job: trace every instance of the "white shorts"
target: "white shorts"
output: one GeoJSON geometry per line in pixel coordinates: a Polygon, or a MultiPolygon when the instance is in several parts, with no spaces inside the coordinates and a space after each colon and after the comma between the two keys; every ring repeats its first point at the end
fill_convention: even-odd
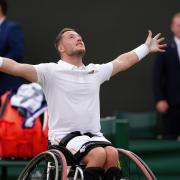
{"type": "MultiPolygon", "coordinates": [[[[59,145],[62,146],[66,147],[66,149],[67,149],[73,154],[76,159],[80,161],[90,150],[96,147],[99,147],[112,146],[111,142],[104,137],[105,136],[89,135],[82,135],[78,134],[80,135],[75,135],[73,138],[73,136],[69,138],[69,135],[66,136],[65,138],[66,138],[64,142],[60,143],[62,142],[60,141],[59,145]]],[[[51,141],[51,145],[55,145],[52,141],[51,141]]],[[[63,141],[63,138],[62,140],[63,141]]]]}

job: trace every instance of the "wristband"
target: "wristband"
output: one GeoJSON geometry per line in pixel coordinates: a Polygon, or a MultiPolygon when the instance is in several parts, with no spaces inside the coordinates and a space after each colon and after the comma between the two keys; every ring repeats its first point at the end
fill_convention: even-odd
{"type": "Polygon", "coordinates": [[[147,46],[148,45],[143,44],[141,45],[133,50],[132,50],[138,57],[138,59],[139,61],[147,55],[149,54],[149,50],[147,46]]]}
{"type": "Polygon", "coordinates": [[[4,60],[1,56],[0,58],[0,66],[1,68],[4,60]]]}

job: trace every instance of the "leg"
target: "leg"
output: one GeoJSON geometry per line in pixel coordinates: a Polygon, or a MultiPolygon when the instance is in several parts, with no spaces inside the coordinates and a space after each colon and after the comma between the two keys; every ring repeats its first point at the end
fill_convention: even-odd
{"type": "Polygon", "coordinates": [[[161,113],[157,112],[156,111],[156,115],[157,119],[156,117],[157,124],[156,122],[157,136],[156,134],[157,137],[155,138],[160,139],[162,139],[163,135],[163,118],[161,113]]]}
{"type": "Polygon", "coordinates": [[[178,132],[177,131],[177,121],[178,117],[177,114],[176,107],[170,107],[167,113],[165,114],[164,115],[164,131],[163,136],[164,134],[164,139],[176,139],[177,137],[178,132]]]}
{"type": "Polygon", "coordinates": [[[106,161],[106,153],[103,147],[98,147],[93,149],[82,159],[82,162],[86,164],[86,168],[84,172],[84,180],[98,180],[103,179],[104,175],[104,170],[103,168],[106,161]]]}
{"type": "Polygon", "coordinates": [[[106,161],[104,167],[105,171],[106,170],[112,167],[116,167],[119,159],[118,153],[117,149],[111,146],[107,146],[106,148],[105,146],[106,157],[106,161]]]}
{"type": "Polygon", "coordinates": [[[106,161],[106,150],[105,152],[104,148],[100,147],[97,147],[93,149],[82,159],[82,161],[85,165],[86,163],[86,167],[99,167],[103,168],[106,161]]]}
{"type": "Polygon", "coordinates": [[[117,167],[117,162],[118,164],[119,157],[117,149],[111,146],[107,146],[106,148],[105,146],[106,156],[106,162],[104,168],[106,171],[104,179],[107,180],[118,180],[120,179],[122,175],[122,171],[117,167]]]}
{"type": "Polygon", "coordinates": [[[177,133],[178,135],[177,140],[180,140],[180,103],[177,107],[177,111],[178,117],[176,121],[177,121],[177,133]]]}

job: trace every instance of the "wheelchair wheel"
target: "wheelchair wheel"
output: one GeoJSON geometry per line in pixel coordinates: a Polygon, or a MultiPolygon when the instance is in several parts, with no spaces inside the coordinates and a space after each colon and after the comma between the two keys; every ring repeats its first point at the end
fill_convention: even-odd
{"type": "Polygon", "coordinates": [[[154,174],[148,166],[139,156],[132,152],[131,152],[135,157],[136,155],[137,160],[138,158],[140,162],[141,160],[141,162],[145,167],[151,175],[153,178],[153,180],[157,180],[154,174]]]}
{"type": "Polygon", "coordinates": [[[85,167],[86,166],[82,164],[78,162],[77,162],[73,155],[72,155],[70,151],[63,147],[57,146],[53,145],[55,146],[50,146],[48,151],[53,152],[57,157],[59,153],[64,155],[65,158],[61,160],[65,162],[64,163],[62,162],[64,165],[63,164],[63,169],[61,169],[59,170],[63,172],[63,174],[61,174],[61,179],[65,180],[63,178],[64,176],[66,180],[83,180],[84,178],[83,170],[85,167]]]}
{"type": "Polygon", "coordinates": [[[34,157],[26,166],[21,173],[18,179],[19,180],[37,180],[35,179],[42,180],[58,180],[59,177],[63,177],[63,179],[61,180],[65,180],[67,178],[62,175],[62,171],[58,169],[63,169],[63,161],[61,157],[61,156],[60,152],[59,155],[49,151],[44,151],[46,152],[43,152],[34,157]]]}
{"type": "Polygon", "coordinates": [[[67,163],[65,157],[62,152],[56,149],[52,149],[48,151],[51,152],[56,155],[57,159],[58,157],[59,171],[59,179],[63,180],[67,180],[67,163]]]}
{"type": "Polygon", "coordinates": [[[119,153],[120,166],[122,170],[122,175],[123,173],[122,179],[127,180],[137,180],[135,179],[142,180],[156,180],[156,178],[152,171],[150,169],[147,165],[139,156],[132,152],[127,150],[121,149],[117,149],[119,153]]]}

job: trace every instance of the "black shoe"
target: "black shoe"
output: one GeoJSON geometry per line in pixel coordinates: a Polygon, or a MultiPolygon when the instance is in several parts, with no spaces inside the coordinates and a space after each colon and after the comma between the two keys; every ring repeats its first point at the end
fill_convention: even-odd
{"type": "Polygon", "coordinates": [[[103,180],[104,174],[104,169],[99,167],[89,167],[85,169],[84,172],[84,180],[103,180]]]}
{"type": "Polygon", "coordinates": [[[104,179],[105,180],[120,180],[122,176],[122,172],[120,168],[116,167],[112,167],[108,169],[105,174],[104,179]]]}

